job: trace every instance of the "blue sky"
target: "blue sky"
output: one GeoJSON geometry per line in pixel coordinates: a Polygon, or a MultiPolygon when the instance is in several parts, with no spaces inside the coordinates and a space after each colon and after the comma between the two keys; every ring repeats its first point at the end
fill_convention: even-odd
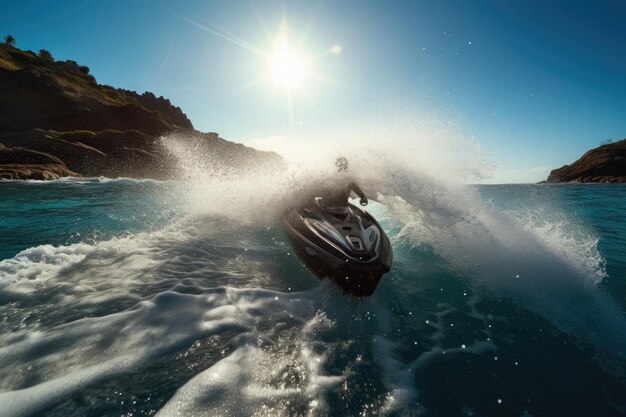
{"type": "Polygon", "coordinates": [[[497,168],[491,182],[522,182],[542,180],[550,169],[569,163],[603,140],[626,138],[626,12],[624,1],[405,1],[131,1],[4,1],[0,16],[0,32],[13,34],[23,49],[49,49],[57,59],[73,59],[89,67],[100,83],[163,95],[182,108],[199,130],[219,132],[225,138],[240,142],[283,136],[296,140],[354,130],[375,120],[382,134],[393,131],[395,120],[434,118],[480,144],[497,168]],[[291,113],[285,87],[262,79],[267,73],[267,60],[249,50],[254,48],[270,55],[284,15],[287,19],[290,43],[303,58],[319,56],[309,64],[311,76],[291,92],[291,113]],[[338,55],[327,52],[334,45],[342,46],[338,55]]]}

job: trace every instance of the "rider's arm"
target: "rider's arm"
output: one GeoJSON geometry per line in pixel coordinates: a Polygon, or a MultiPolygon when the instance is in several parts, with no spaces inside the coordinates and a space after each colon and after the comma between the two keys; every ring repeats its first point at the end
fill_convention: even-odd
{"type": "Polygon", "coordinates": [[[356,183],[353,182],[349,184],[349,188],[350,190],[355,192],[360,198],[360,204],[362,205],[366,205],[368,204],[368,200],[365,195],[365,194],[362,190],[356,183]]]}
{"type": "Polygon", "coordinates": [[[349,185],[349,189],[353,191],[361,198],[366,198],[365,194],[362,190],[356,183],[352,182],[349,185]]]}

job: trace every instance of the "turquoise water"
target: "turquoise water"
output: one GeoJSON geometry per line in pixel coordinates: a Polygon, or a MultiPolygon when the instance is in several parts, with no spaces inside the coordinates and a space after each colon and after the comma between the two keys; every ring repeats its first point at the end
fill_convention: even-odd
{"type": "Polygon", "coordinates": [[[383,203],[368,206],[389,234],[394,248],[394,266],[371,298],[360,300],[345,296],[329,283],[316,280],[296,259],[280,226],[280,212],[227,187],[203,194],[203,185],[168,182],[93,179],[46,182],[0,182],[0,416],[284,415],[339,416],[617,416],[626,414],[626,185],[516,185],[461,187],[429,183],[400,190],[398,198],[379,198],[383,203]]]}

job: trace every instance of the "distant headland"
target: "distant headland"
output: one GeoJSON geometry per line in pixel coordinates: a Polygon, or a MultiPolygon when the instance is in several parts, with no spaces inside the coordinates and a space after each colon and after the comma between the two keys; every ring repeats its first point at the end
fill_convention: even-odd
{"type": "Polygon", "coordinates": [[[551,171],[545,183],[626,183],[626,139],[620,141],[608,143],[602,145],[585,153],[582,157],[573,163],[551,171]]]}
{"type": "Polygon", "coordinates": [[[215,133],[204,133],[195,130],[191,122],[179,107],[172,105],[169,100],[146,91],[142,94],[97,83],[89,68],[72,61],[56,61],[48,50],[42,49],[37,53],[16,48],[14,37],[8,35],[0,46],[0,179],[35,179],[46,180],[69,176],[97,176],[166,179],[177,177],[177,161],[159,139],[174,132],[179,139],[191,142],[199,154],[206,155],[212,164],[243,169],[262,166],[279,166],[284,163],[277,153],[260,151],[222,139],[215,133]]]}

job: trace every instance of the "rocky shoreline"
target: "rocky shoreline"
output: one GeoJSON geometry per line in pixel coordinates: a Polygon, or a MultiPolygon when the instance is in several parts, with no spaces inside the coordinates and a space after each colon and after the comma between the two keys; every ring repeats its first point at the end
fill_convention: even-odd
{"type": "Polygon", "coordinates": [[[579,159],[573,163],[551,171],[545,183],[626,183],[626,139],[617,142],[605,144],[597,148],[588,151],[579,159]]]}
{"type": "Polygon", "coordinates": [[[78,174],[70,170],[60,159],[45,153],[19,147],[8,148],[0,144],[0,179],[23,179],[52,180],[62,178],[60,177],[78,176],[78,174]]]}
{"type": "Polygon", "coordinates": [[[211,161],[211,165],[235,167],[239,169],[258,169],[264,167],[280,167],[283,163],[282,158],[274,152],[263,152],[222,139],[215,133],[197,132],[185,114],[168,100],[148,92],[141,94],[131,91],[98,84],[88,68],[73,61],[56,61],[45,49],[37,53],[23,50],[3,43],[0,47],[0,179],[30,179],[47,180],[70,176],[94,176],[169,179],[178,177],[181,163],[165,146],[169,138],[193,145],[201,158],[211,161]]]}

